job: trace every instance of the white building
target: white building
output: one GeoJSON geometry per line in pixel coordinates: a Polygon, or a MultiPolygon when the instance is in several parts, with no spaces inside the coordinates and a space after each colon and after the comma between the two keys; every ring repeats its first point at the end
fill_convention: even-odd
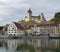
{"type": "Polygon", "coordinates": [[[23,30],[23,26],[20,24],[16,22],[12,22],[9,26],[7,31],[8,35],[10,35],[17,36],[18,34],[18,36],[23,35],[24,31],[23,30]]]}

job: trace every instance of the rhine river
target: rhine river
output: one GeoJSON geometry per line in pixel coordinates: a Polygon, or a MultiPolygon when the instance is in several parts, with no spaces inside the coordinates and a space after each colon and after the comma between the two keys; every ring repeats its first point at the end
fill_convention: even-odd
{"type": "Polygon", "coordinates": [[[45,39],[41,38],[43,39],[0,39],[0,52],[60,52],[60,40],[58,39],[45,39]]]}

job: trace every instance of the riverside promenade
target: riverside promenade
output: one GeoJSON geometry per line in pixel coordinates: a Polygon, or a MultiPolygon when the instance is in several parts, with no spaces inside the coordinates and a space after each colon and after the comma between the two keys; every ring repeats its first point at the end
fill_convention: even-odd
{"type": "Polygon", "coordinates": [[[11,39],[9,38],[14,39],[20,39],[18,38],[22,39],[20,38],[24,39],[26,38],[35,39],[45,38],[49,38],[49,36],[12,36],[0,35],[0,39],[11,39]]]}
{"type": "Polygon", "coordinates": [[[42,39],[40,38],[47,39],[60,39],[60,37],[59,36],[55,36],[45,35],[33,36],[10,36],[4,35],[0,35],[0,39],[42,39]]]}

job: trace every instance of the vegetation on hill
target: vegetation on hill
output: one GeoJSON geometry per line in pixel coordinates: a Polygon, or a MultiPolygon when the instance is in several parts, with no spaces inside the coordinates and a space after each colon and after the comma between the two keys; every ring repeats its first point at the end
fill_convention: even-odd
{"type": "Polygon", "coordinates": [[[30,21],[26,22],[23,20],[19,22],[23,23],[22,24],[28,25],[32,25],[36,22],[34,21],[30,21]]]}
{"type": "Polygon", "coordinates": [[[51,20],[56,22],[60,22],[60,12],[56,12],[58,13],[55,13],[54,18],[51,19],[51,20]]]}

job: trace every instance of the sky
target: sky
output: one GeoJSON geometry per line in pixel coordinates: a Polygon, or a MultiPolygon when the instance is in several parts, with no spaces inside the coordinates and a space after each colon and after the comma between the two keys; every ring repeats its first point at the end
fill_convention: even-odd
{"type": "Polygon", "coordinates": [[[27,12],[30,7],[31,11],[32,9],[33,15],[41,15],[39,14],[43,13],[47,21],[48,20],[49,20],[55,16],[53,15],[57,12],[60,12],[60,1],[58,0],[0,0],[0,26],[10,23],[14,21],[18,21],[24,19],[25,17],[26,15],[27,17],[27,12]]]}

